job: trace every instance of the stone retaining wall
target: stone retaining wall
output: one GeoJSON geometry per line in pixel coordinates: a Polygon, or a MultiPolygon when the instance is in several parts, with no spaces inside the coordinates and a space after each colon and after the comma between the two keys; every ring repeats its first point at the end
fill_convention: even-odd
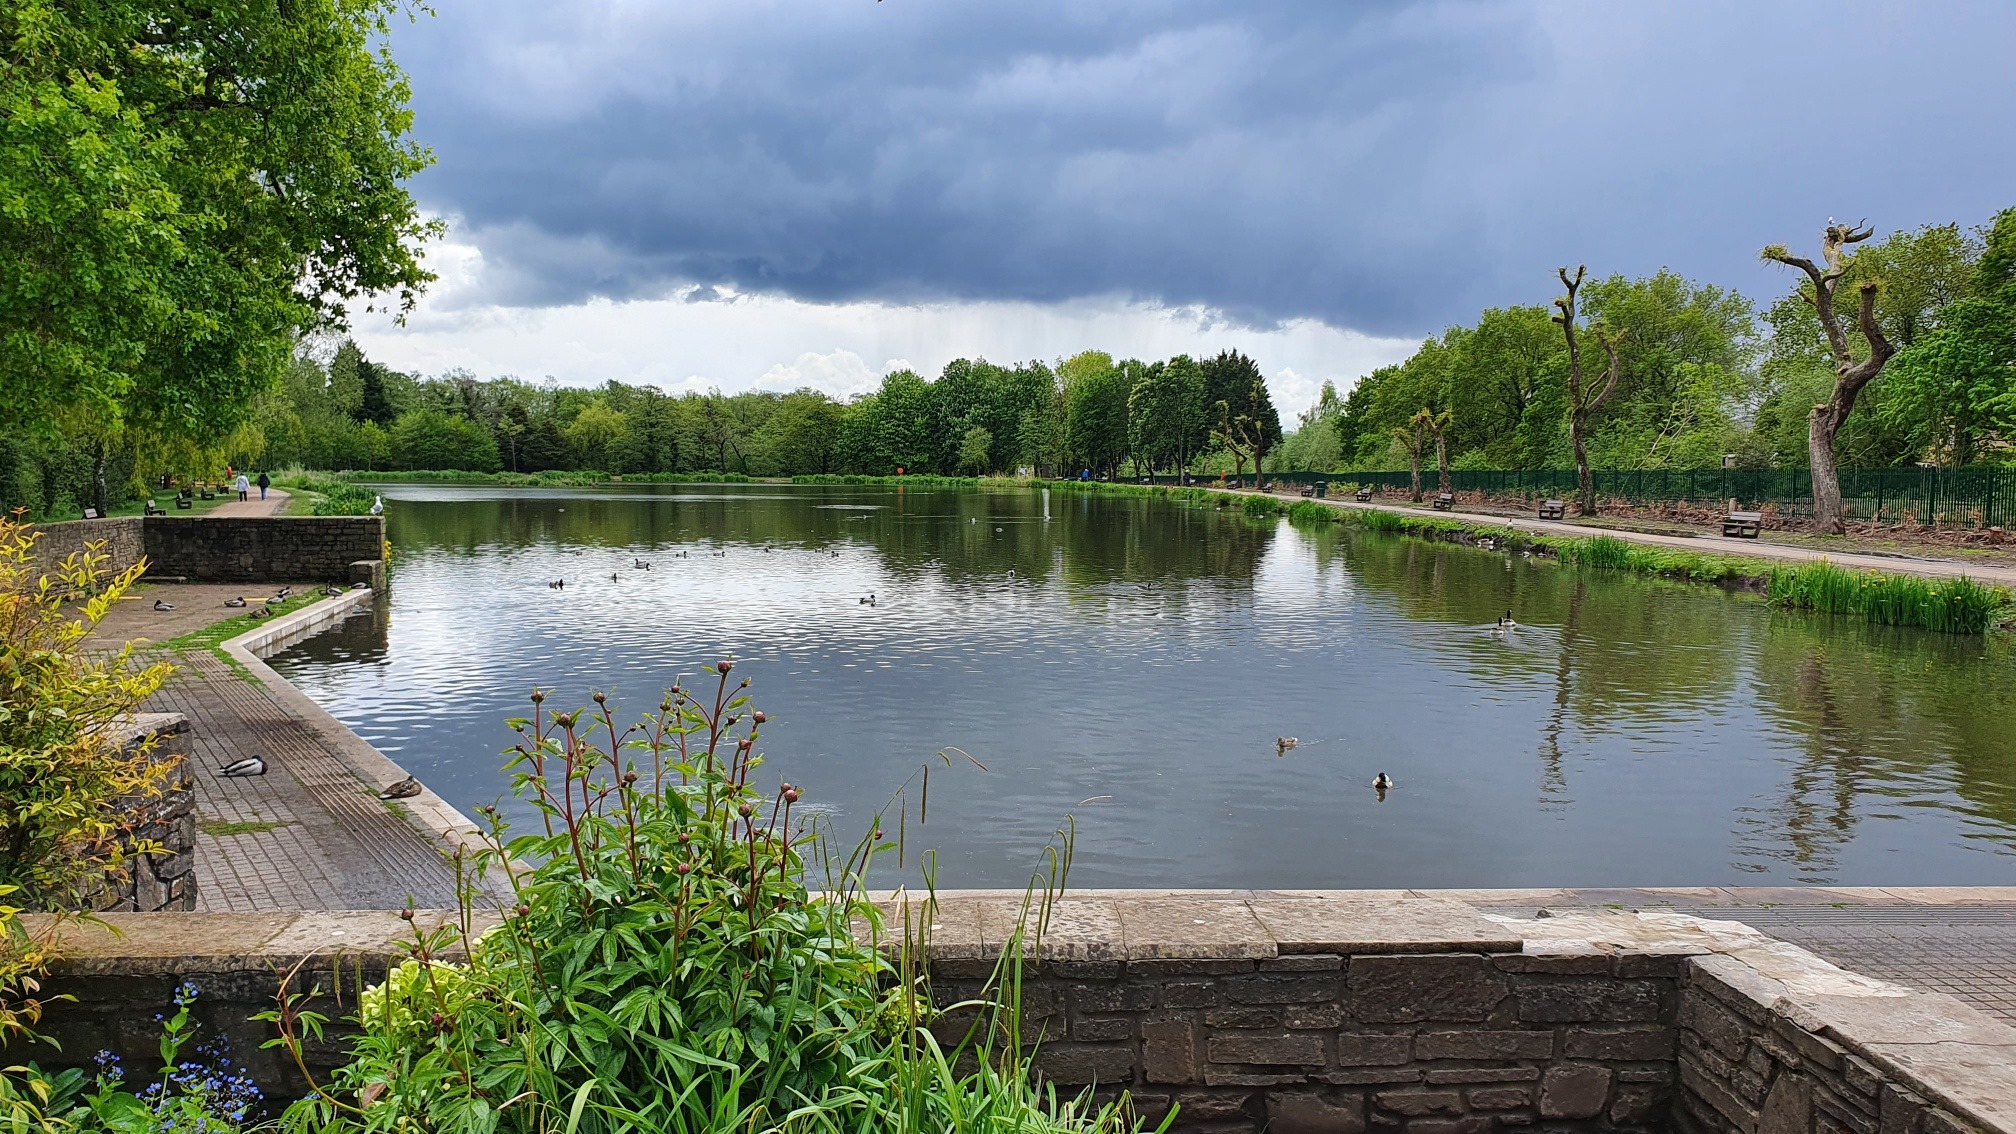
{"type": "Polygon", "coordinates": [[[195,910],[198,896],[195,868],[197,826],[194,776],[187,764],[183,741],[188,731],[188,719],[180,713],[143,713],[122,730],[122,742],[130,752],[152,739],[156,745],[147,757],[157,765],[168,765],[161,792],[127,801],[121,806],[132,826],[121,837],[126,848],[149,844],[162,846],[163,852],[128,857],[110,875],[91,907],[97,911],[150,913],[195,910]]]}
{"type": "MultiPolygon", "coordinates": [[[[1487,916],[1452,900],[1309,895],[1263,898],[1148,893],[1061,901],[1025,967],[1023,1027],[1041,1073],[1066,1090],[1089,1084],[1106,1097],[1127,1089],[1148,1119],[1178,1105],[1177,1130],[1442,1134],[1677,1130],[1682,1134],[1992,1134],[2016,1131],[2016,1031],[1953,1000],[1861,977],[1741,925],[1663,914],[1580,914],[1530,921],[1487,916]]],[[[307,958],[300,980],[345,993],[316,1007],[340,1020],[360,983],[377,979],[412,928],[391,913],[112,916],[123,937],[75,926],[72,950],[44,991],[78,998],[52,1009],[45,1025],[63,1048],[41,1061],[82,1063],[104,1048],[143,1064],[156,1039],[154,1018],[183,979],[199,984],[198,1015],[275,1096],[299,1095],[306,1084],[263,1044],[270,1034],[247,1017],[270,1006],[282,972],[307,958]]],[[[1015,898],[949,894],[932,909],[909,908],[911,922],[929,926],[933,992],[943,1003],[981,993],[1017,920],[1015,898]]],[[[339,1032],[308,1052],[318,1076],[342,1060],[339,1032]]],[[[938,1020],[941,1039],[957,1040],[971,1019],[938,1020]]]]}
{"type": "Polygon", "coordinates": [[[174,515],[74,521],[37,525],[36,563],[44,572],[91,541],[105,541],[110,571],[122,571],[145,556],[150,576],[210,582],[290,582],[369,583],[375,591],[384,588],[384,520],[373,516],[307,517],[187,517],[174,515]]]}
{"type": "Polygon", "coordinates": [[[382,517],[169,517],[148,518],[145,529],[145,548],[151,575],[221,582],[305,581],[349,583],[353,581],[353,564],[383,560],[384,524],[382,517]]]}

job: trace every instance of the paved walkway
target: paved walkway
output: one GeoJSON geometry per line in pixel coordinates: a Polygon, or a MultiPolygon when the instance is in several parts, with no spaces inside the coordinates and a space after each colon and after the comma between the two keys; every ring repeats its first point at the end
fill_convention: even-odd
{"type": "MultiPolygon", "coordinates": [[[[242,912],[399,908],[410,901],[423,909],[457,905],[454,871],[429,835],[376,796],[384,785],[363,782],[322,733],[293,713],[267,689],[238,675],[214,651],[194,650],[167,657],[178,670],[146,709],[187,714],[192,728],[178,742],[190,757],[197,781],[199,910],[242,912]],[[270,771],[259,778],[223,778],[216,770],[232,761],[255,754],[266,757],[270,771]]],[[[187,584],[149,586],[142,598],[122,602],[98,629],[99,641],[166,640],[242,613],[221,604],[248,589],[241,585],[187,584]],[[156,597],[176,607],[167,613],[152,609],[156,597]]],[[[278,584],[262,584],[250,590],[263,594],[278,584]]]]}
{"type": "Polygon", "coordinates": [[[1649,890],[1441,891],[1484,909],[1533,916],[1538,910],[1563,911],[1592,908],[1665,909],[1706,918],[1738,921],[1808,949],[1843,968],[1923,990],[1947,993],[1989,1014],[2016,1025],[2016,886],[1988,888],[1856,888],[1794,887],[1649,890]]]}
{"type": "Polygon", "coordinates": [[[1942,578],[1966,577],[2016,588],[2016,567],[2004,567],[1942,558],[1818,550],[1758,540],[1728,538],[1710,534],[1687,536],[1647,533],[1457,509],[1442,514],[1426,508],[1327,499],[1320,502],[1341,510],[1383,511],[1414,516],[1449,517],[1540,534],[1572,537],[1613,536],[1621,540],[1704,554],[1737,556],[1793,562],[1809,562],[1825,559],[1841,566],[1893,573],[1942,578]]]}
{"type": "Polygon", "coordinates": [[[254,517],[279,515],[286,510],[290,494],[277,488],[269,488],[266,500],[261,500],[255,485],[246,501],[229,500],[214,507],[204,514],[208,517],[254,517]]]}

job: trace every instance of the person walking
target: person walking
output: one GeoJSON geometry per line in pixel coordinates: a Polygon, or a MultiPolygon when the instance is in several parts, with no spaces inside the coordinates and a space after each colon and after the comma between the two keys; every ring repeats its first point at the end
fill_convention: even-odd
{"type": "Polygon", "coordinates": [[[251,484],[245,473],[239,472],[235,478],[234,487],[240,502],[248,501],[251,484]]]}
{"type": "Polygon", "coordinates": [[[267,472],[263,471],[259,475],[256,482],[260,493],[260,498],[262,502],[267,499],[268,491],[272,482],[267,472]]]}

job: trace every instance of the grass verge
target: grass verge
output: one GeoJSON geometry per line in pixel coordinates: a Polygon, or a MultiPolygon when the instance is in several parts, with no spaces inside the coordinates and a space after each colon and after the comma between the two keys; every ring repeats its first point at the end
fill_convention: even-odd
{"type": "Polygon", "coordinates": [[[158,648],[179,653],[210,652],[220,660],[239,678],[256,685],[262,684],[252,673],[221,647],[223,643],[277,617],[300,609],[324,597],[318,590],[303,594],[290,595],[279,603],[259,606],[256,595],[248,596],[248,601],[256,604],[245,613],[226,618],[207,627],[161,642],[158,648]],[[260,609],[272,610],[272,615],[255,617],[254,612],[260,609]]]}

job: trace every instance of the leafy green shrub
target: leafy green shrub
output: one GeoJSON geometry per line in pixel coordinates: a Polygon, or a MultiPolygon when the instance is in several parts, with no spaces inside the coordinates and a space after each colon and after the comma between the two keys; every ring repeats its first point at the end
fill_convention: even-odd
{"type": "Polygon", "coordinates": [[[157,849],[125,842],[132,820],[119,803],[156,792],[173,769],[151,759],[146,746],[127,751],[108,731],[159,689],[171,670],[167,665],[139,666],[130,643],[108,655],[85,651],[85,638],[144,572],[144,561],[112,576],[101,542],[43,572],[31,555],[38,533],[0,517],[0,883],[31,907],[60,907],[82,903],[128,855],[157,849]],[[88,595],[74,615],[66,600],[88,595]]]}
{"type": "Polygon", "coordinates": [[[1284,508],[1280,501],[1270,496],[1262,495],[1244,496],[1241,506],[1242,510],[1247,516],[1257,518],[1266,518],[1278,515],[1284,508]]]}
{"type": "Polygon", "coordinates": [[[1293,524],[1305,526],[1326,526],[1337,522],[1338,514],[1337,510],[1312,500],[1299,500],[1288,508],[1288,519],[1293,524]]]}
{"type": "MultiPolygon", "coordinates": [[[[671,689],[655,714],[626,729],[600,694],[595,709],[550,713],[535,692],[532,717],[515,721],[514,789],[538,814],[533,833],[512,838],[495,809],[485,809],[491,846],[470,865],[479,873],[506,859],[519,864],[499,929],[481,937],[462,924],[416,935],[412,959],[363,996],[353,1062],[287,1116],[298,1129],[609,1132],[634,1130],[736,1132],[1125,1131],[1126,1106],[1060,1100],[1030,1084],[1016,1043],[995,1051],[993,1036],[1020,1034],[1011,1008],[1002,1007],[949,1053],[926,1026],[933,1015],[914,954],[883,952],[856,940],[855,925],[880,929],[879,910],[863,898],[870,862],[896,847],[877,829],[836,862],[788,783],[764,793],[753,787],[763,715],[720,662],[715,690],[671,689]],[[816,861],[825,877],[816,893],[804,881],[816,861]]],[[[322,1024],[289,995],[271,1017],[296,1057],[322,1024]]],[[[1002,971],[1021,972],[1013,940],[1002,971]]]]}

